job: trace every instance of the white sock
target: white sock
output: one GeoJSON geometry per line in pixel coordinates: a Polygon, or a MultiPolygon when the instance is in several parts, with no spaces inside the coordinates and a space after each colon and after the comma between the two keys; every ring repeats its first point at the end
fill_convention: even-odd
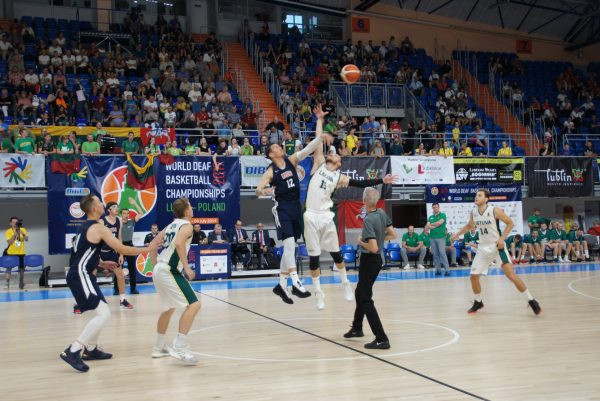
{"type": "Polygon", "coordinates": [[[482,302],[482,299],[481,294],[474,294],[474,300],[478,302],[482,302]]]}
{"type": "Polygon", "coordinates": [[[580,252],[579,251],[575,251],[576,258],[579,259],[580,257],[580,252]]]}
{"type": "Polygon", "coordinates": [[[97,346],[96,344],[87,344],[85,348],[89,351],[90,351],[94,350],[97,346]]]}
{"type": "Polygon", "coordinates": [[[315,291],[321,291],[320,276],[316,276],[318,277],[312,277],[312,281],[315,291]]]}
{"type": "Polygon", "coordinates": [[[531,294],[529,290],[527,288],[523,293],[525,294],[528,300],[533,300],[534,298],[531,294]]]}
{"type": "Polygon", "coordinates": [[[110,317],[110,310],[105,302],[101,301],[95,310],[96,310],[96,315],[87,323],[82,332],[75,343],[71,346],[72,352],[76,352],[78,347],[81,349],[83,344],[95,344],[102,328],[106,322],[110,317]],[[79,346],[75,345],[79,342],[79,346]]]}
{"type": "Polygon", "coordinates": [[[155,346],[156,349],[162,349],[164,346],[164,334],[157,333],[156,341],[155,346]]]}
{"type": "Polygon", "coordinates": [[[280,273],[279,276],[279,282],[280,286],[284,289],[286,289],[288,284],[288,276],[289,275],[280,273]]]}
{"type": "Polygon", "coordinates": [[[120,298],[121,302],[123,302],[126,298],[127,297],[123,294],[119,296],[121,297],[120,298]]]}
{"type": "Polygon", "coordinates": [[[74,353],[77,352],[81,351],[83,349],[83,345],[77,341],[75,341],[70,347],[70,352],[74,353]]]}
{"type": "Polygon", "coordinates": [[[338,266],[338,271],[340,275],[341,281],[343,283],[347,283],[348,281],[347,272],[345,268],[341,269],[338,266]]]}
{"type": "Polygon", "coordinates": [[[299,277],[296,271],[294,271],[290,273],[290,276],[292,280],[293,285],[299,286],[301,285],[299,277]]]}
{"type": "Polygon", "coordinates": [[[589,258],[589,251],[588,250],[584,250],[584,254],[586,258],[589,258]]]}
{"type": "Polygon", "coordinates": [[[174,347],[179,348],[183,348],[187,347],[187,335],[180,333],[178,333],[173,342],[174,347]]]}
{"type": "Polygon", "coordinates": [[[525,260],[526,258],[525,254],[522,254],[521,256],[521,260],[525,260]]]}

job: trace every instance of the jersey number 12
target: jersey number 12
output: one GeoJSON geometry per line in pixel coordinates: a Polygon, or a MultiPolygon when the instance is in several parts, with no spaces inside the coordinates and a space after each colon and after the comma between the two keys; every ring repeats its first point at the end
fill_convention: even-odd
{"type": "Polygon", "coordinates": [[[293,178],[290,178],[286,180],[287,186],[289,188],[294,188],[295,186],[295,184],[293,178]]]}

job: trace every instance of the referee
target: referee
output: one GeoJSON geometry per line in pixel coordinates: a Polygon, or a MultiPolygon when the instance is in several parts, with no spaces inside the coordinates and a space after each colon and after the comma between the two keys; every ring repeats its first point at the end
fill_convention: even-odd
{"type": "MultiPolygon", "coordinates": [[[[129,218],[129,209],[125,208],[121,210],[121,235],[123,244],[129,246],[133,246],[133,237],[135,225],[139,220],[143,214],[143,211],[132,197],[128,198],[130,203],[136,211],[136,216],[132,219],[129,218]]],[[[130,292],[132,294],[139,294],[136,288],[137,275],[136,256],[125,256],[127,263],[129,272],[130,292]]]]}
{"type": "Polygon", "coordinates": [[[379,199],[379,191],[372,187],[367,187],[363,193],[363,200],[367,213],[364,219],[362,233],[358,243],[363,249],[360,256],[359,273],[359,278],[355,293],[356,306],[353,322],[350,331],[344,334],[344,338],[360,337],[364,336],[362,329],[363,320],[366,315],[370,327],[376,339],[363,346],[368,349],[389,349],[390,345],[388,337],[385,333],[372,298],[372,288],[382,267],[381,251],[385,240],[392,240],[397,236],[390,219],[384,211],[376,206],[379,199]]]}

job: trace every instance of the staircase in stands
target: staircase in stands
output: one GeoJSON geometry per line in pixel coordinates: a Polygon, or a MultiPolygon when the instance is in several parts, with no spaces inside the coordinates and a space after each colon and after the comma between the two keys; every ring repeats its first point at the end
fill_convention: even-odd
{"type": "MultiPolygon", "coordinates": [[[[228,66],[234,68],[237,73],[241,73],[248,84],[248,87],[254,95],[255,99],[251,100],[258,100],[260,105],[260,109],[264,114],[264,120],[267,124],[272,121],[275,116],[286,125],[286,129],[288,129],[287,125],[275,102],[272,94],[268,91],[266,86],[257,72],[246,52],[240,43],[228,43],[228,66]]],[[[264,129],[264,127],[259,126],[259,128],[264,129]]]]}
{"type": "Polygon", "coordinates": [[[505,134],[509,135],[517,145],[525,150],[527,155],[533,155],[537,154],[537,149],[535,149],[534,142],[527,140],[527,129],[510,111],[503,103],[496,99],[490,90],[489,85],[480,83],[467,69],[462,66],[458,60],[453,60],[453,79],[458,82],[462,76],[467,86],[469,93],[484,110],[486,114],[494,118],[494,123],[501,126],[505,134]]]}

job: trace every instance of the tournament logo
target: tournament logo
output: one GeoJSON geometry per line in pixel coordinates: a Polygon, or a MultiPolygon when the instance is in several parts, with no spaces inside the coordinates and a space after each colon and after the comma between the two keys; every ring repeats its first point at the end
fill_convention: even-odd
{"type": "Polygon", "coordinates": [[[368,179],[377,179],[379,176],[381,172],[381,169],[366,169],[366,174],[368,179]]]}
{"type": "Polygon", "coordinates": [[[136,190],[127,185],[127,166],[121,166],[109,172],[102,182],[101,189],[101,196],[104,204],[112,201],[118,204],[119,209],[129,208],[129,218],[134,218],[138,215],[131,201],[134,200],[142,210],[142,218],[151,212],[155,207],[157,199],[157,191],[156,186],[142,190],[136,190]]]}
{"type": "Polygon", "coordinates": [[[73,217],[78,219],[83,217],[85,214],[82,210],[79,202],[75,202],[69,206],[69,212],[73,217]]]}
{"type": "Polygon", "coordinates": [[[24,184],[26,181],[31,179],[33,173],[31,169],[33,167],[29,164],[28,166],[28,160],[20,156],[11,157],[10,161],[5,162],[4,173],[4,178],[8,177],[10,183],[14,183],[15,185],[24,184]]]}
{"type": "Polygon", "coordinates": [[[306,172],[304,168],[300,165],[299,164],[296,168],[299,181],[302,181],[306,176],[306,172]]]}
{"type": "Polygon", "coordinates": [[[435,187],[435,186],[431,188],[431,193],[433,196],[437,196],[439,192],[439,191],[438,187],[435,187]]]}
{"type": "Polygon", "coordinates": [[[136,269],[139,273],[141,275],[145,277],[152,277],[153,273],[153,267],[151,259],[148,253],[144,253],[137,256],[136,261],[136,269]]]}
{"type": "Polygon", "coordinates": [[[585,171],[584,169],[572,169],[572,173],[573,179],[575,182],[584,182],[584,177],[583,175],[585,171]]]}

